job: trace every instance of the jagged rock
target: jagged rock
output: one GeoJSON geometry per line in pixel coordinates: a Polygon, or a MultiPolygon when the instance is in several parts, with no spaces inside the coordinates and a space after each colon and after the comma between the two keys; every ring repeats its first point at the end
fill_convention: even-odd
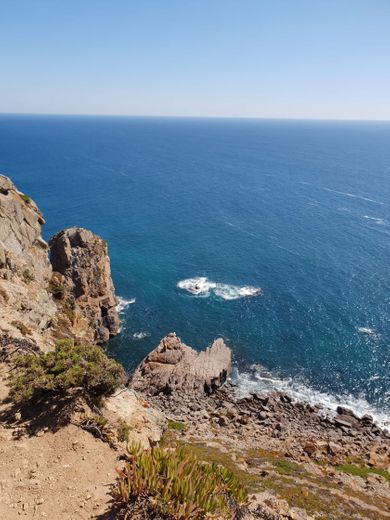
{"type": "Polygon", "coordinates": [[[37,206],[30,198],[19,191],[8,177],[0,175],[0,331],[13,337],[20,338],[26,337],[32,339],[44,349],[50,336],[50,324],[56,312],[56,306],[47,289],[52,272],[47,253],[48,246],[41,236],[41,227],[44,223],[43,217],[37,206]]]}
{"type": "Polygon", "coordinates": [[[127,442],[139,442],[143,448],[148,448],[159,441],[166,426],[166,420],[163,414],[159,411],[151,407],[144,398],[132,390],[126,388],[117,392],[116,394],[104,399],[102,408],[102,412],[105,417],[110,420],[110,423],[119,426],[124,423],[129,427],[128,437],[127,442]]]}
{"type": "Polygon", "coordinates": [[[58,294],[58,299],[62,312],[58,334],[75,337],[77,341],[88,344],[93,343],[106,343],[110,337],[118,333],[120,326],[119,316],[116,308],[117,302],[111,277],[110,266],[106,242],[88,230],[74,227],[61,231],[50,240],[50,259],[54,273],[52,283],[54,294],[58,294]]]}
{"type": "Polygon", "coordinates": [[[136,370],[132,378],[131,387],[150,395],[157,395],[161,392],[167,395],[176,394],[180,396],[184,392],[188,394],[210,394],[224,383],[231,371],[231,351],[225,344],[222,339],[215,340],[213,344],[204,351],[198,352],[181,342],[181,340],[173,333],[166,336],[155,349],[142,362],[136,370]]]}

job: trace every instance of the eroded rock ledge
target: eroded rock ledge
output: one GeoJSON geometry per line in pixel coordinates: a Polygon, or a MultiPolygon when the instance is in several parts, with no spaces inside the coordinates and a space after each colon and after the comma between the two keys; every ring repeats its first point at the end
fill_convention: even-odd
{"type": "Polygon", "coordinates": [[[215,340],[213,344],[204,351],[198,352],[181,342],[174,332],[164,337],[160,343],[145,359],[136,370],[131,380],[131,387],[148,395],[157,395],[161,393],[167,395],[176,394],[189,396],[195,394],[199,395],[212,393],[224,383],[231,371],[231,350],[227,347],[222,339],[215,340]]]}

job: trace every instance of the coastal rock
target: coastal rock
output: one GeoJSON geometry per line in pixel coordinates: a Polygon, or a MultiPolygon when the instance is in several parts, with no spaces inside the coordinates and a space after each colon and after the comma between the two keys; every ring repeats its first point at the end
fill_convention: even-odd
{"type": "Polygon", "coordinates": [[[117,301],[111,276],[107,245],[105,241],[86,229],[73,227],[62,231],[55,235],[50,241],[50,260],[54,271],[51,283],[53,293],[57,298],[60,310],[60,315],[57,321],[57,335],[74,337],[76,341],[88,344],[96,343],[101,344],[107,342],[110,337],[118,333],[120,326],[120,321],[116,307],[117,301]]]}
{"type": "Polygon", "coordinates": [[[215,340],[213,344],[204,351],[198,352],[181,342],[174,332],[165,337],[155,349],[142,362],[136,370],[131,381],[131,387],[150,395],[157,395],[161,393],[166,395],[199,394],[210,394],[224,383],[231,371],[231,350],[227,347],[222,339],[215,340]]]}
{"type": "Polygon", "coordinates": [[[48,257],[48,247],[41,235],[41,228],[44,223],[43,216],[34,202],[26,195],[19,191],[8,177],[0,175],[0,332],[15,338],[30,338],[44,350],[50,338],[50,325],[56,313],[56,306],[48,289],[49,281],[52,274],[51,266],[48,257]]]}
{"type": "Polygon", "coordinates": [[[135,442],[140,443],[142,447],[148,448],[159,441],[166,426],[166,420],[163,414],[159,411],[151,407],[144,398],[132,390],[126,388],[109,397],[104,399],[102,409],[104,416],[109,419],[111,424],[123,425],[125,423],[128,428],[128,442],[135,442]]]}

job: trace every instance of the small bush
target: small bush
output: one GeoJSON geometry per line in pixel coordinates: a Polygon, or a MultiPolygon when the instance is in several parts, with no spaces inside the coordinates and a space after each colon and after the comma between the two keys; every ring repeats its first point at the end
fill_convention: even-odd
{"type": "Polygon", "coordinates": [[[131,429],[131,428],[125,421],[121,420],[118,425],[117,430],[117,437],[120,442],[128,442],[131,429]]]}
{"type": "Polygon", "coordinates": [[[25,282],[25,283],[29,283],[35,280],[35,278],[34,273],[29,270],[31,269],[26,268],[22,273],[23,278],[25,282]]]}
{"type": "Polygon", "coordinates": [[[159,448],[153,448],[148,451],[141,451],[140,445],[133,445],[129,448],[130,460],[125,466],[123,470],[118,470],[119,481],[114,493],[118,503],[126,510],[131,509],[131,505],[141,498],[148,498],[155,509],[161,514],[177,520],[201,519],[212,516],[222,519],[229,519],[233,517],[234,509],[247,502],[247,494],[245,490],[233,474],[225,468],[215,464],[210,464],[200,461],[194,456],[182,449],[170,450],[159,448]]]}
{"type": "Polygon", "coordinates": [[[168,428],[173,430],[180,431],[184,431],[186,430],[186,426],[183,422],[171,420],[168,420],[168,428]]]}
{"type": "Polygon", "coordinates": [[[60,300],[64,298],[65,293],[65,289],[63,284],[58,283],[50,282],[47,289],[48,292],[53,295],[53,297],[60,300]]]}
{"type": "Polygon", "coordinates": [[[29,354],[18,356],[15,361],[15,369],[10,379],[10,397],[16,402],[22,402],[46,392],[63,394],[68,390],[76,388],[83,392],[88,397],[96,397],[112,393],[119,385],[125,381],[125,374],[122,366],[114,360],[109,358],[100,347],[75,345],[67,340],[56,346],[55,351],[40,355],[29,354]]]}

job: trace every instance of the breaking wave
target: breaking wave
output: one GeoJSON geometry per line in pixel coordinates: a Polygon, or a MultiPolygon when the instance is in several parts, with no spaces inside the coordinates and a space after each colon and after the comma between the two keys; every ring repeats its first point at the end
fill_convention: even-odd
{"type": "Polygon", "coordinates": [[[133,333],[132,338],[135,340],[140,340],[144,339],[148,337],[150,337],[151,334],[147,332],[141,331],[139,332],[137,332],[133,333]]]}
{"type": "Polygon", "coordinates": [[[118,312],[118,313],[122,313],[130,304],[134,304],[136,301],[136,299],[134,298],[130,299],[126,299],[119,296],[116,298],[118,299],[118,303],[116,307],[118,312]]]}
{"type": "Polygon", "coordinates": [[[375,222],[375,224],[380,225],[385,225],[385,223],[384,219],[376,217],[373,217],[368,215],[364,215],[363,218],[370,220],[375,222]]]}
{"type": "Polygon", "coordinates": [[[253,392],[266,393],[270,393],[276,391],[290,395],[295,402],[307,402],[313,405],[320,405],[332,413],[335,413],[338,406],[341,405],[349,407],[360,417],[366,414],[371,415],[378,426],[390,432],[390,414],[377,409],[371,405],[363,398],[358,398],[351,395],[333,395],[316,390],[295,379],[290,378],[282,379],[278,378],[267,372],[264,368],[255,366],[252,372],[239,372],[236,368],[231,379],[237,384],[236,393],[238,397],[244,397],[253,392]]]}
{"type": "Polygon", "coordinates": [[[252,286],[242,286],[242,287],[229,284],[220,283],[209,280],[207,277],[196,277],[194,278],[185,279],[178,282],[177,287],[188,292],[193,295],[206,297],[212,294],[224,300],[235,300],[241,298],[259,296],[262,292],[261,288],[252,286]]]}

